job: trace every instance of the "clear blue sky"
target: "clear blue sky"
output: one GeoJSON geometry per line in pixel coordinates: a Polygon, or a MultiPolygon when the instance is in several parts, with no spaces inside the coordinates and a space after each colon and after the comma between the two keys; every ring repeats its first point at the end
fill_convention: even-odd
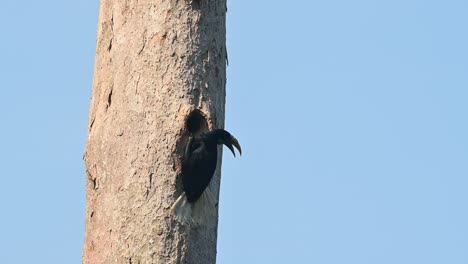
{"type": "MultiPolygon", "coordinates": [[[[218,264],[246,263],[389,264],[468,264],[468,34],[468,1],[397,1],[230,1],[228,6],[228,45],[229,57],[226,126],[240,140],[245,154],[240,158],[224,155],[218,250],[218,264]]],[[[80,263],[84,229],[85,179],[82,159],[93,70],[98,1],[27,1],[3,0],[0,9],[1,130],[0,257],[2,263],[40,263],[49,264],[80,263]]]]}

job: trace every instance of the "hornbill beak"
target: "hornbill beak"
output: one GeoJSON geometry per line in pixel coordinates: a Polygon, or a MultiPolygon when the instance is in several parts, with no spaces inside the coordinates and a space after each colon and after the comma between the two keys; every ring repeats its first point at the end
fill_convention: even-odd
{"type": "Polygon", "coordinates": [[[230,149],[234,156],[234,157],[236,156],[235,153],[233,146],[236,147],[240,154],[241,156],[242,154],[242,152],[241,147],[237,139],[233,136],[231,136],[230,141],[225,143],[226,146],[230,149]]]}

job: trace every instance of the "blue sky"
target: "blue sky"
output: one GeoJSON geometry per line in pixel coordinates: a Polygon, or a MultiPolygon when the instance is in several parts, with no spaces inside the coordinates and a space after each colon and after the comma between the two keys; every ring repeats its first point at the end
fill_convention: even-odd
{"type": "MultiPolygon", "coordinates": [[[[228,1],[228,47],[229,57],[226,126],[241,142],[245,154],[240,158],[224,155],[218,249],[218,263],[227,264],[233,263],[406,264],[468,264],[468,176],[468,48],[467,24],[468,2],[464,1],[278,1],[228,1]]],[[[0,115],[2,119],[0,160],[2,167],[0,235],[0,258],[3,263],[80,263],[84,229],[85,179],[82,159],[93,70],[98,1],[24,1],[4,0],[0,9],[1,91],[0,115]]]]}

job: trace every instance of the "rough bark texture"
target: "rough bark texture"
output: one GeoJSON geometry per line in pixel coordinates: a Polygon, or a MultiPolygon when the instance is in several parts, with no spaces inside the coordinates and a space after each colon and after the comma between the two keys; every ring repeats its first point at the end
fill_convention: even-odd
{"type": "MultiPolygon", "coordinates": [[[[210,128],[223,127],[224,121],[226,56],[225,39],[226,0],[101,0],[98,27],[95,69],[89,116],[88,136],[85,155],[87,182],[86,232],[82,263],[216,263],[217,219],[212,225],[194,229],[182,226],[173,220],[169,213],[170,207],[182,190],[180,175],[180,162],[188,135],[185,125],[186,116],[194,109],[200,109],[205,116],[210,128]]],[[[218,194],[220,175],[218,170],[213,180],[214,191],[218,194]]]]}

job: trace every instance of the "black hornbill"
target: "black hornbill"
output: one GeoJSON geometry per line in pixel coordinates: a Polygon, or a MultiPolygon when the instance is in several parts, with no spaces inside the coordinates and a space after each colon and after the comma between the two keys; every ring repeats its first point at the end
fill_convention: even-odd
{"type": "Polygon", "coordinates": [[[182,179],[184,192],[177,200],[172,207],[171,211],[179,222],[190,224],[193,223],[200,224],[207,218],[205,210],[210,210],[209,205],[214,206],[212,195],[207,188],[213,176],[217,164],[218,148],[217,146],[223,144],[227,146],[235,156],[234,146],[238,149],[239,153],[242,154],[240,145],[236,138],[226,131],[222,129],[216,129],[196,137],[190,137],[189,141],[187,144],[186,149],[182,163],[182,179]],[[199,199],[204,197],[206,199],[199,199]]]}

